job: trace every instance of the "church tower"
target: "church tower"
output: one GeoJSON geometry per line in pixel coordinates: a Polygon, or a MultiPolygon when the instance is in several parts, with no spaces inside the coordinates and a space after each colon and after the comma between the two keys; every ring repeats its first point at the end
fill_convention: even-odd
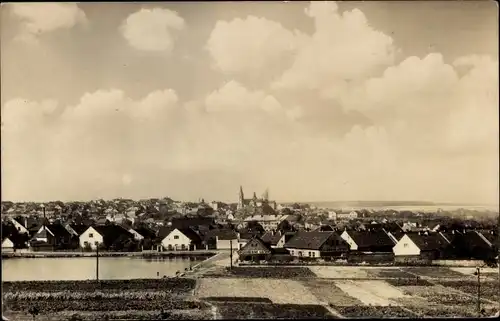
{"type": "Polygon", "coordinates": [[[240,187],[239,196],[237,209],[243,209],[244,207],[244,195],[243,190],[241,185],[240,187]]]}

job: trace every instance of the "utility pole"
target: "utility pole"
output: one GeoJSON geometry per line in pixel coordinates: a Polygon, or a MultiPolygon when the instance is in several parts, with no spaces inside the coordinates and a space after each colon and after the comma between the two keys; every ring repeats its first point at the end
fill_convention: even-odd
{"type": "Polygon", "coordinates": [[[479,316],[481,316],[481,312],[480,297],[480,267],[478,267],[477,266],[475,275],[476,274],[478,279],[477,296],[478,296],[477,301],[477,308],[479,316]]]}
{"type": "Polygon", "coordinates": [[[99,251],[98,253],[99,246],[99,242],[95,242],[96,246],[96,280],[99,281],[99,251]]]}
{"type": "Polygon", "coordinates": [[[231,271],[233,267],[233,255],[232,242],[232,238],[230,241],[230,267],[231,271]]]}

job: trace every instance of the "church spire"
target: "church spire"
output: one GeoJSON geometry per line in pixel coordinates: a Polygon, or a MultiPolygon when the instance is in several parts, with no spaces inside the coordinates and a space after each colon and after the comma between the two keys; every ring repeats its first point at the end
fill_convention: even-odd
{"type": "Polygon", "coordinates": [[[262,198],[264,201],[268,201],[269,199],[269,190],[267,187],[264,193],[263,192],[262,198]]]}

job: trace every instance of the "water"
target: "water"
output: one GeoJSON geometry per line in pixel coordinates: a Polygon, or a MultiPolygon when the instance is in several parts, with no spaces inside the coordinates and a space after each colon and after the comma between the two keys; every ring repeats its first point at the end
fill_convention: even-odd
{"type": "MultiPolygon", "coordinates": [[[[74,257],[72,258],[22,258],[6,259],[2,260],[2,281],[8,281],[62,280],[84,280],[96,278],[96,257],[74,257]]],[[[99,257],[99,279],[123,279],[146,278],[157,278],[157,271],[160,276],[174,276],[177,271],[183,271],[191,265],[193,266],[201,261],[187,258],[161,258],[113,257],[99,257]]]]}

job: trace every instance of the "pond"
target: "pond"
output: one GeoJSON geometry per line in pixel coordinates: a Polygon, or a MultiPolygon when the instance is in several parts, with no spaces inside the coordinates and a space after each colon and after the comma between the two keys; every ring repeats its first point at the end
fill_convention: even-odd
{"type": "MultiPolygon", "coordinates": [[[[62,280],[84,280],[96,278],[97,257],[71,257],[69,258],[15,258],[2,260],[2,281],[8,281],[62,280]]],[[[147,278],[155,278],[165,276],[175,276],[177,271],[185,271],[185,269],[198,263],[204,259],[198,259],[182,257],[164,258],[160,257],[152,258],[124,257],[99,257],[99,279],[124,279],[147,278]]]]}

